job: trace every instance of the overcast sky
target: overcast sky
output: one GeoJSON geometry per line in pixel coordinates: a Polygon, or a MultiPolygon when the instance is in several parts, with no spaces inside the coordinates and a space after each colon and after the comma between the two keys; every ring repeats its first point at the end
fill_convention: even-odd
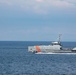
{"type": "Polygon", "coordinates": [[[76,41],[76,0],[0,0],[0,40],[3,41],[50,41],[54,40],[56,41],[58,37],[58,34],[62,34],[62,39],[60,40],[65,41],[76,41]]]}

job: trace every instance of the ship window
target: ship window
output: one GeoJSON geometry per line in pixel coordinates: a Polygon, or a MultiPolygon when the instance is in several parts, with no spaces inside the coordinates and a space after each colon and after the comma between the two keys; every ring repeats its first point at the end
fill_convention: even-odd
{"type": "Polygon", "coordinates": [[[52,45],[60,45],[57,43],[52,43],[52,45]]]}
{"type": "Polygon", "coordinates": [[[59,49],[62,50],[62,47],[59,49]]]}
{"type": "Polygon", "coordinates": [[[74,52],[76,52],[76,50],[71,50],[74,52]]]}

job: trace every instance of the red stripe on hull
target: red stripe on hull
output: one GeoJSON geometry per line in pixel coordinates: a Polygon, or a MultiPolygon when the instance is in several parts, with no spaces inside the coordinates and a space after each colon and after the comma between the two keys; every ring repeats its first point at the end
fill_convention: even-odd
{"type": "Polygon", "coordinates": [[[41,52],[41,51],[39,46],[36,46],[36,50],[39,52],[41,52]]]}

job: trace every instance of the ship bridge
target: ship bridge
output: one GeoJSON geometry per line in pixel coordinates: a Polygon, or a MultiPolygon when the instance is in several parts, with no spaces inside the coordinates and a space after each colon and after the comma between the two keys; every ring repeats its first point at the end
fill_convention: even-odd
{"type": "Polygon", "coordinates": [[[51,46],[52,45],[61,45],[61,43],[59,42],[52,42],[51,46]]]}

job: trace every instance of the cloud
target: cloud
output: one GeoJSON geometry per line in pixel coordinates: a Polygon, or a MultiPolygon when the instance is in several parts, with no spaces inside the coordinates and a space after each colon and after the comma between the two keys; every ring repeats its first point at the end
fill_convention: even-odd
{"type": "Polygon", "coordinates": [[[38,2],[43,2],[43,0],[35,0],[38,2]]]}
{"type": "Polygon", "coordinates": [[[10,5],[13,4],[9,1],[5,0],[0,0],[0,5],[10,5]]]}
{"type": "Polygon", "coordinates": [[[0,4],[12,6],[10,7],[18,7],[23,10],[26,11],[31,11],[37,13],[47,13],[50,11],[48,10],[62,9],[69,9],[76,8],[76,0],[0,0],[0,4]]]}

